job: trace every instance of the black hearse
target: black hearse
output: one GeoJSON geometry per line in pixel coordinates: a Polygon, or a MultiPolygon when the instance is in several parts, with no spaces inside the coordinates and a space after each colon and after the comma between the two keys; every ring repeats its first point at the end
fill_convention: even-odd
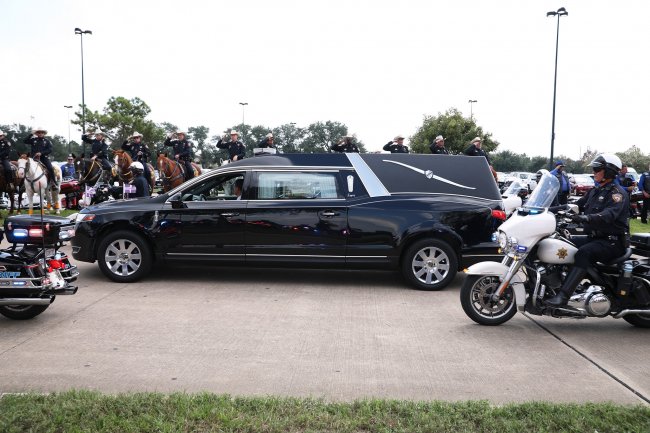
{"type": "Polygon", "coordinates": [[[225,165],[157,197],[107,202],[84,209],[76,217],[76,235],[72,241],[74,259],[98,263],[103,273],[116,282],[131,282],[146,276],[154,263],[181,262],[228,265],[291,267],[309,266],[343,268],[400,269],[406,279],[418,289],[437,290],[448,285],[459,269],[474,262],[499,257],[490,236],[505,217],[500,194],[484,158],[460,156],[401,154],[285,154],[276,156],[259,156],[225,165]]]}

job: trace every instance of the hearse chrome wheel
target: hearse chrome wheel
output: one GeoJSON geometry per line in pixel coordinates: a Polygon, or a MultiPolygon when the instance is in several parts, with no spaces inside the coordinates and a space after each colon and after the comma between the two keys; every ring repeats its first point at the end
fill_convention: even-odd
{"type": "Polygon", "coordinates": [[[105,275],[111,279],[118,282],[130,282],[135,281],[149,273],[152,263],[152,256],[150,248],[142,236],[130,231],[123,230],[110,234],[102,240],[99,246],[97,255],[100,268],[105,275]]]}
{"type": "Polygon", "coordinates": [[[417,288],[424,290],[439,290],[448,285],[457,273],[457,258],[455,252],[446,242],[436,239],[423,239],[413,244],[407,251],[403,259],[403,272],[406,278],[410,280],[417,288]]]}

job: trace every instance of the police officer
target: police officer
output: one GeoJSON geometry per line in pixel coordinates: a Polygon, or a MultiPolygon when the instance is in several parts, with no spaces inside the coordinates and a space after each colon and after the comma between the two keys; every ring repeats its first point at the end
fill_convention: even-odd
{"type": "Polygon", "coordinates": [[[165,146],[172,146],[173,148],[174,159],[183,164],[185,173],[185,180],[191,180],[194,176],[194,169],[191,163],[192,155],[192,143],[186,139],[186,133],[183,131],[176,131],[178,132],[168,135],[168,136],[164,143],[165,146]]]}
{"type": "Polygon", "coordinates": [[[61,165],[60,167],[62,174],[62,178],[65,179],[71,179],[76,178],[76,172],[74,162],[74,154],[69,154],[67,157],[67,163],[61,165]]]}
{"type": "Polygon", "coordinates": [[[409,153],[409,150],[407,146],[403,144],[404,140],[404,136],[398,135],[393,140],[388,142],[383,148],[384,151],[389,151],[392,153],[409,153]]]}
{"type": "Polygon", "coordinates": [[[229,159],[231,162],[240,160],[245,157],[245,147],[243,143],[238,140],[238,132],[235,130],[230,130],[230,141],[225,141],[227,137],[225,134],[217,143],[217,147],[221,149],[227,149],[229,154],[229,159]]]}
{"type": "Polygon", "coordinates": [[[448,150],[446,149],[444,141],[444,137],[442,135],[438,135],[430,146],[431,153],[434,154],[445,154],[445,155],[449,154],[448,150]]]}
{"type": "Polygon", "coordinates": [[[482,148],[482,139],[477,136],[471,141],[469,146],[464,152],[465,155],[470,156],[481,156],[485,158],[488,164],[495,181],[498,185],[498,179],[497,174],[493,167],[491,163],[488,155],[482,148]]]}
{"type": "Polygon", "coordinates": [[[122,143],[121,149],[128,152],[131,156],[133,161],[141,162],[144,168],[144,175],[146,179],[150,179],[151,177],[149,168],[147,163],[151,153],[148,147],[142,141],[143,135],[138,132],[136,132],[122,143]]]}
{"type": "Polygon", "coordinates": [[[630,213],[630,217],[634,216],[634,212],[631,206],[631,195],[633,191],[636,186],[636,182],[633,178],[626,176],[627,172],[628,172],[628,168],[627,164],[623,163],[620,173],[616,176],[615,182],[622,187],[626,191],[628,195],[628,199],[630,203],[629,211],[630,213]]]}
{"type": "Polygon", "coordinates": [[[275,148],[274,141],[274,137],[272,133],[268,133],[258,144],[259,149],[260,148],[275,148]]]}
{"type": "Polygon", "coordinates": [[[569,193],[570,195],[571,185],[569,179],[564,169],[564,162],[560,160],[555,162],[555,169],[549,172],[557,178],[560,184],[560,188],[558,192],[558,203],[561,205],[567,204],[569,193]]]}
{"type": "Polygon", "coordinates": [[[23,142],[31,146],[30,152],[33,159],[38,160],[45,165],[48,171],[50,181],[54,179],[54,174],[52,166],[48,156],[52,151],[52,144],[50,140],[44,137],[48,132],[42,128],[37,128],[32,130],[32,134],[24,139],[23,142]]]}
{"type": "Polygon", "coordinates": [[[554,307],[565,305],[577,286],[587,273],[588,268],[596,262],[601,262],[605,263],[623,255],[626,251],[629,228],[628,197],[623,188],[616,184],[614,180],[622,165],[621,161],[615,154],[600,154],[588,165],[593,168],[594,179],[598,186],[591,190],[576,203],[584,213],[572,216],[574,221],[584,223],[584,228],[588,236],[587,242],[580,246],[575,256],[575,263],[566,278],[559,292],[552,298],[546,301],[547,305],[554,307]]]}
{"type": "Polygon", "coordinates": [[[131,172],[134,174],[134,178],[131,184],[136,187],[136,191],[134,197],[149,197],[149,184],[147,180],[144,175],[144,166],[141,162],[135,161],[130,165],[131,172]]]}
{"type": "Polygon", "coordinates": [[[343,136],[339,142],[331,145],[331,149],[337,152],[346,153],[359,153],[359,149],[354,142],[354,136],[343,136]]]}
{"type": "Polygon", "coordinates": [[[645,171],[641,176],[639,180],[639,188],[643,195],[643,203],[641,213],[641,223],[647,224],[647,215],[650,208],[650,171],[645,171]]]}
{"type": "Polygon", "coordinates": [[[12,144],[10,140],[6,137],[4,132],[0,130],[0,160],[4,169],[5,181],[12,190],[14,187],[13,170],[10,161],[10,154],[12,150],[12,144]]]}
{"type": "Polygon", "coordinates": [[[97,183],[104,181],[105,182],[109,182],[112,176],[111,171],[112,167],[108,159],[109,148],[105,140],[105,134],[100,130],[95,130],[94,135],[94,139],[91,139],[92,134],[88,133],[82,135],[82,141],[91,145],[90,155],[92,161],[98,160],[103,171],[102,176],[99,177],[97,183]]]}

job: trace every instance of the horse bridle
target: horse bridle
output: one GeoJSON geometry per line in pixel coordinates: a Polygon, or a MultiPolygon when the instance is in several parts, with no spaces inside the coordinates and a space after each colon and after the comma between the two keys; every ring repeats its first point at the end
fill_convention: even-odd
{"type": "MultiPolygon", "coordinates": [[[[85,175],[81,178],[79,179],[79,183],[84,183],[88,181],[88,176],[92,173],[93,167],[96,163],[99,167],[99,163],[97,163],[96,159],[92,160],[91,158],[91,164],[88,170],[85,175]]],[[[83,170],[86,171],[86,162],[85,158],[81,161],[83,161],[83,170]]],[[[100,169],[97,173],[98,176],[101,172],[101,170],[100,169]]],[[[95,177],[94,175],[91,179],[95,177]]]]}
{"type": "Polygon", "coordinates": [[[26,176],[29,174],[31,163],[29,158],[25,158],[26,162],[25,167],[18,167],[18,172],[19,174],[22,169],[23,171],[23,176],[22,176],[25,180],[25,181],[29,182],[31,187],[32,191],[35,191],[34,184],[38,181],[43,177],[46,176],[46,170],[43,170],[41,174],[38,177],[31,179],[26,176]]]}
{"type": "Polygon", "coordinates": [[[184,176],[183,171],[179,162],[172,161],[168,158],[162,161],[168,168],[171,162],[176,164],[169,176],[165,176],[164,170],[161,170],[161,174],[163,179],[163,184],[167,184],[171,185],[173,181],[184,176]],[[176,171],[178,169],[178,174],[174,176],[173,175],[176,171]]]}

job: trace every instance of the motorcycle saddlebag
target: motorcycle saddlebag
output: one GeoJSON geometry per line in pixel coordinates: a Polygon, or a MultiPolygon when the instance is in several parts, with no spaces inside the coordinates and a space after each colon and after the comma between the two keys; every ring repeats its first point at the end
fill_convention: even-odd
{"type": "Polygon", "coordinates": [[[631,240],[631,245],[635,254],[646,256],[650,256],[650,233],[637,233],[632,235],[631,234],[630,242],[631,240]]]}

